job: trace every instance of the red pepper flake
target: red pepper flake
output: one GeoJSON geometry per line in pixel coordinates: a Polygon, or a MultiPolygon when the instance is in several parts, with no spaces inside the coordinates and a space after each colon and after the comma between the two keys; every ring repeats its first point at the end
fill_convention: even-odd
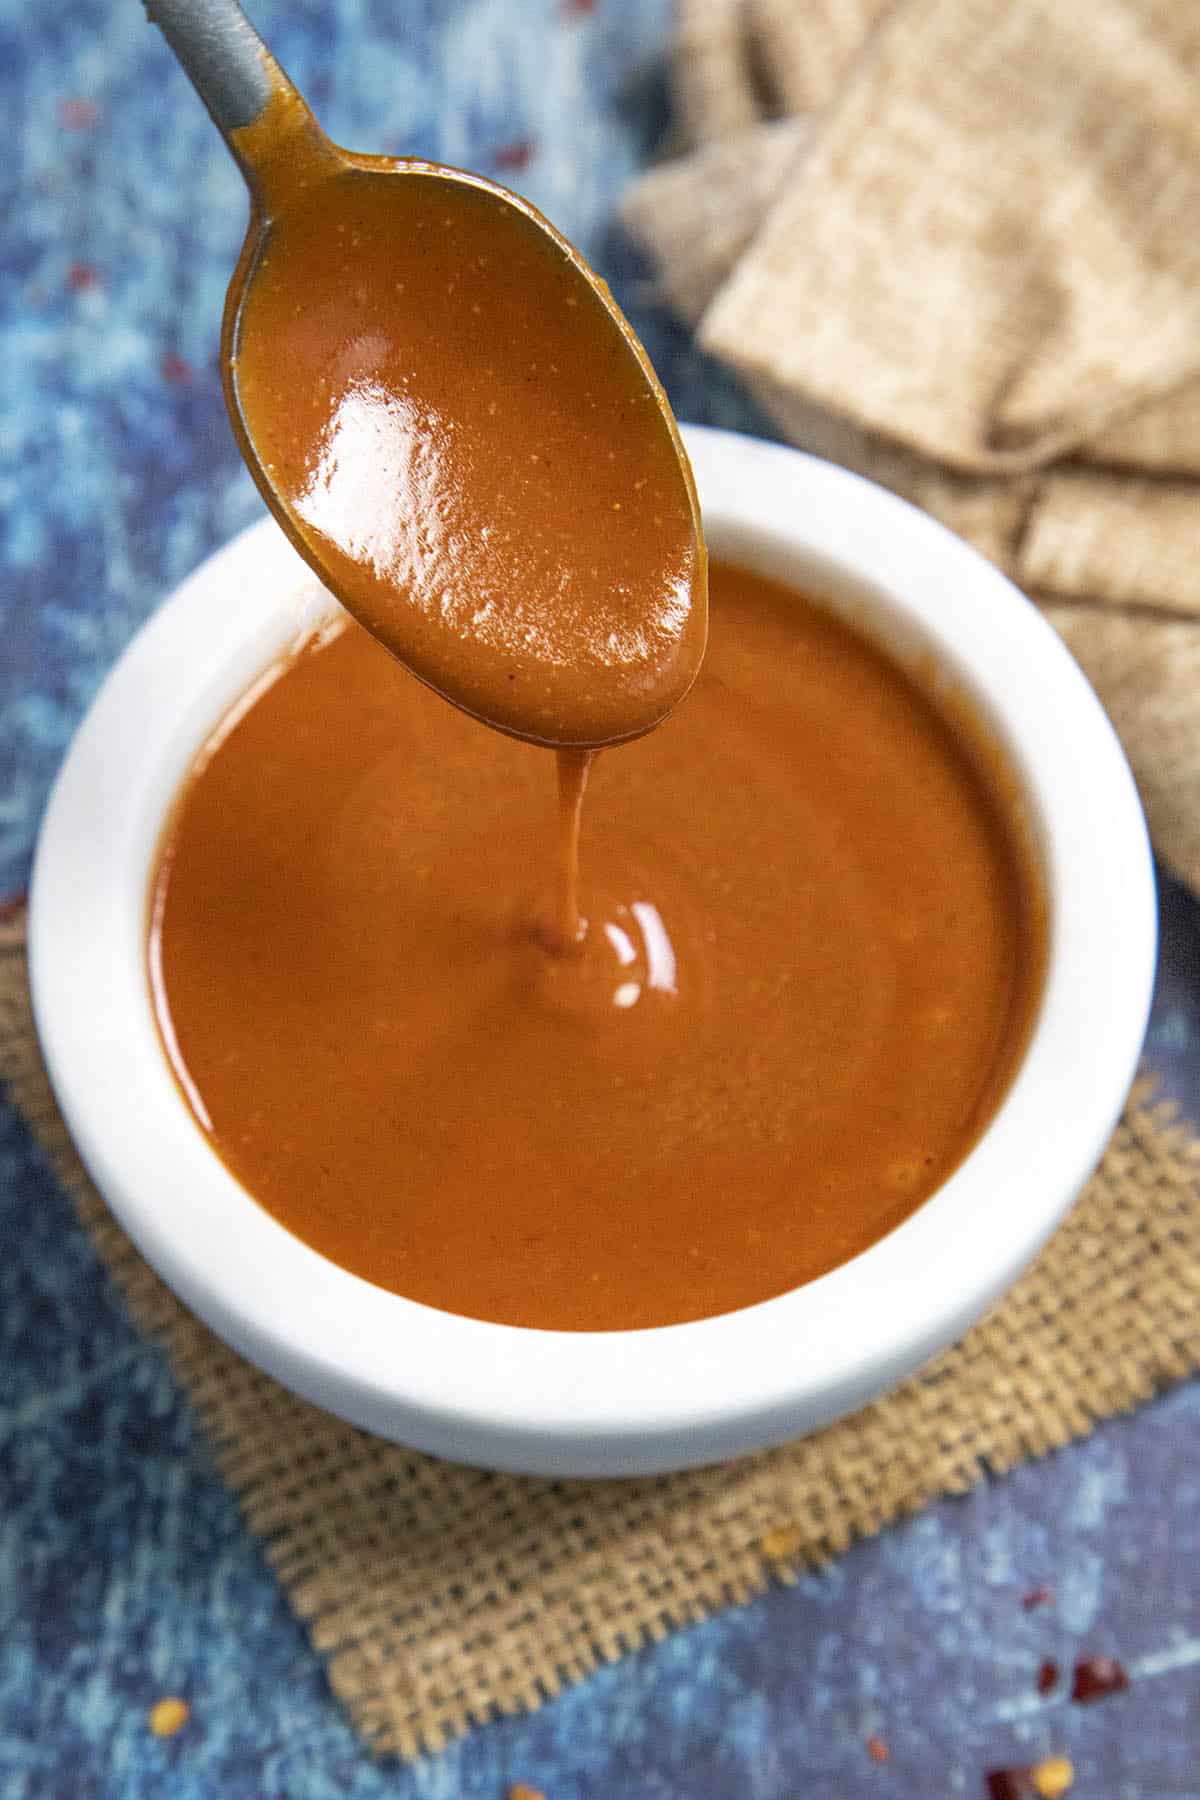
{"type": "Polygon", "coordinates": [[[531,139],[519,139],[498,147],[493,151],[493,163],[496,169],[505,171],[520,172],[528,166],[534,154],[534,145],[531,139]]]}
{"type": "Polygon", "coordinates": [[[866,1741],[866,1747],[868,1754],[876,1763],[883,1764],[888,1762],[890,1754],[889,1748],[885,1740],[877,1735],[872,1735],[866,1741]]]}
{"type": "Polygon", "coordinates": [[[25,909],[28,896],[24,891],[13,894],[0,899],[0,925],[6,925],[15,922],[21,915],[25,909]]]}
{"type": "Polygon", "coordinates": [[[595,9],[596,0],[562,0],[562,12],[568,16],[583,16],[592,13],[595,9]]]}
{"type": "Polygon", "coordinates": [[[1129,1677],[1123,1666],[1113,1657],[1098,1655],[1078,1660],[1074,1668],[1071,1700],[1083,1704],[1088,1704],[1116,1693],[1128,1687],[1129,1677]]]}
{"type": "Polygon", "coordinates": [[[989,1800],[1026,1800],[1037,1792],[1032,1786],[1029,1767],[1012,1767],[989,1770],[985,1774],[985,1790],[989,1800]]]}
{"type": "Polygon", "coordinates": [[[68,287],[75,292],[82,292],[98,287],[100,280],[99,272],[93,265],[83,262],[75,262],[68,267],[66,279],[68,287]]]}
{"type": "Polygon", "coordinates": [[[1060,1672],[1059,1665],[1053,1659],[1045,1659],[1040,1665],[1037,1677],[1037,1690],[1039,1694],[1044,1696],[1052,1693],[1058,1684],[1060,1672]]]}
{"type": "Polygon", "coordinates": [[[97,124],[100,118],[100,109],[95,102],[84,98],[67,98],[59,102],[57,111],[60,123],[66,129],[76,131],[86,130],[97,124]]]}
{"type": "Polygon", "coordinates": [[[193,379],[193,371],[189,362],[173,351],[167,351],[161,358],[160,368],[163,379],[173,385],[187,385],[193,379]]]}
{"type": "Polygon", "coordinates": [[[1054,1592],[1051,1588],[1044,1586],[1037,1586],[1027,1592],[1021,1599],[1021,1605],[1024,1610],[1031,1610],[1053,1603],[1055,1597],[1054,1592]]]}

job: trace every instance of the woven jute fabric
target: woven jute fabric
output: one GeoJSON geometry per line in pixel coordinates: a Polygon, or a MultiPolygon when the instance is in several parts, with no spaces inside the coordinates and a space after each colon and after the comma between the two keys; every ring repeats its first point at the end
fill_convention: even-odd
{"type": "Polygon", "coordinates": [[[173,1298],[123,1235],[81,1167],[56,1110],[34,1039],[27,988],[22,919],[0,926],[0,1076],[43,1147],[139,1325],[161,1342],[205,1426],[219,1462],[354,1721],[376,1751],[413,1757],[496,1715],[531,1709],[600,1664],[831,1557],[920,1506],[1064,1444],[1200,1367],[1200,1144],[1167,1108],[1136,1092],[1098,1172],[1048,1248],[1001,1304],[958,1345],[884,1399],[809,1439],[723,1467],[655,1479],[563,1483],[492,1474],[430,1459],[365,1435],[300,1401],[231,1352],[173,1298]]]}
{"type": "Polygon", "coordinates": [[[678,0],[673,68],[674,97],[683,125],[694,143],[720,140],[756,122],[762,115],[801,113],[822,109],[832,100],[892,0],[766,0],[678,0]]]}
{"type": "Polygon", "coordinates": [[[1172,861],[1200,891],[1200,632],[1197,623],[1047,601],[1044,609],[1105,701],[1136,777],[1153,842],[1171,846],[1172,861]]]}
{"type": "Polygon", "coordinates": [[[1026,588],[1089,598],[1103,604],[1145,606],[1200,621],[1200,572],[1197,553],[1200,542],[1200,488],[1189,482],[1103,476],[1080,470],[1053,471],[1041,480],[1015,555],[1017,577],[1026,588]]]}
{"type": "Polygon", "coordinates": [[[980,472],[1035,467],[1200,370],[1200,238],[1184,222],[1200,216],[1200,113],[1193,102],[1200,59],[1200,14],[1175,0],[1107,0],[1095,5],[1057,0],[912,0],[887,16],[818,130],[801,180],[789,185],[700,325],[701,342],[743,370],[779,378],[865,426],[958,468],[980,472]]]}
{"type": "Polygon", "coordinates": [[[1078,450],[1083,461],[1181,475],[1200,476],[1200,382],[1189,381],[1113,424],[1078,450]]]}
{"type": "Polygon", "coordinates": [[[634,183],[622,207],[626,225],[654,257],[662,295],[730,365],[792,442],[881,482],[932,513],[978,548],[1050,607],[1122,732],[1162,857],[1197,888],[1200,884],[1200,567],[1194,550],[1200,507],[1200,237],[1189,226],[1200,191],[1200,112],[1190,102],[1200,80],[1200,11],[1165,0],[825,0],[727,0],[717,19],[701,0],[681,0],[675,76],[691,147],[634,183]]]}

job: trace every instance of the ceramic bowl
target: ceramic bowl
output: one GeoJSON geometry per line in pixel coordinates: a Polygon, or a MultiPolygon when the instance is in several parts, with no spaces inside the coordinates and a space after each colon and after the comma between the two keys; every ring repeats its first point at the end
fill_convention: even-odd
{"type": "Polygon", "coordinates": [[[1126,1094],[1144,1033],[1157,948],[1152,864],[1135,787],[1111,726],[1077,665],[1034,607],[994,568],[928,517],[857,477],[788,449],[713,430],[686,430],[712,551],[810,591],[971,707],[1008,758],[1041,864],[1051,919],[1045,986],[1026,1053],[1004,1101],[972,1153],[915,1215],[854,1260],[809,1285],[735,1313],[661,1329],[579,1334],[516,1328],[462,1318],[399,1298],[328,1262],[268,1216],[211,1152],[180,1096],[160,1049],[144,974],[148,881],[164,817],[193,756],[218,718],[313,612],[314,579],[269,520],[251,528],[201,567],[158,611],[115,666],[78,733],[56,785],[41,832],[31,898],[31,960],[36,1019],[52,1082],[83,1161],[120,1222],[167,1284],[228,1343],[291,1389],[362,1427],[424,1451],[478,1465],[563,1477],[661,1471],[723,1459],[817,1428],[897,1382],[964,1331],[1011,1282],[1059,1222],[1097,1161],[1126,1094]]]}

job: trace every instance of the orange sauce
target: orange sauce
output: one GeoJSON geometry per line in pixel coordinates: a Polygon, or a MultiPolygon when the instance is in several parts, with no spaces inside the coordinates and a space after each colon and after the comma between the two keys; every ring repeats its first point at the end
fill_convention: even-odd
{"type": "MultiPolygon", "coordinates": [[[[599,760],[592,775],[577,897],[545,880],[557,822],[539,750],[479,728],[420,687],[355,624],[279,665],[251,705],[200,757],[166,831],[154,883],[150,952],[155,1005],[196,1119],[227,1166],[281,1223],[335,1262],[394,1292],[450,1311],[513,1324],[575,1330],[665,1325],[746,1306],[813,1279],[864,1249],[908,1215],[962,1160],[992,1115],[1024,1047],[1040,986],[1044,934],[1036,878],[990,763],[897,666],[846,625],[793,593],[739,569],[716,567],[710,652],[686,707],[634,748],[599,760]],[[546,940],[571,936],[574,905],[582,918],[575,955],[547,955],[546,940]]],[[[561,817],[575,830],[579,794],[565,782],[561,817]]]]}

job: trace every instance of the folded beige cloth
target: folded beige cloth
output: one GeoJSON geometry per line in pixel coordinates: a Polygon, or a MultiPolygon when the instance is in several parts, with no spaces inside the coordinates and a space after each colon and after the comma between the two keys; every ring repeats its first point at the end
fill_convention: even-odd
{"type": "Polygon", "coordinates": [[[691,151],[647,173],[626,197],[624,219],[658,263],[662,296],[697,327],[701,344],[728,362],[792,441],[878,479],[942,518],[1041,599],[1072,600],[1069,637],[1123,731],[1161,854],[1200,887],[1200,651],[1200,570],[1194,570],[1200,471],[1200,10],[1166,0],[880,0],[681,0],[674,78],[691,151]],[[1112,614],[1138,616],[1116,635],[1112,614]]]}

